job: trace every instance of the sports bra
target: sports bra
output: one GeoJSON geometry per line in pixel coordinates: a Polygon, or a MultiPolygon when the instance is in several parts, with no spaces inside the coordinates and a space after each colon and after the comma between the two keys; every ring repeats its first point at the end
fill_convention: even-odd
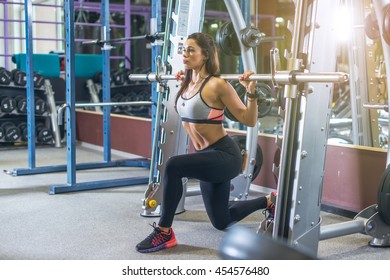
{"type": "Polygon", "coordinates": [[[214,108],[207,105],[203,99],[201,94],[203,88],[212,76],[210,74],[205,80],[202,84],[197,93],[195,93],[191,98],[186,98],[181,95],[179,97],[176,105],[177,111],[180,116],[182,121],[194,123],[219,124],[221,124],[224,118],[224,109],[214,108]]]}

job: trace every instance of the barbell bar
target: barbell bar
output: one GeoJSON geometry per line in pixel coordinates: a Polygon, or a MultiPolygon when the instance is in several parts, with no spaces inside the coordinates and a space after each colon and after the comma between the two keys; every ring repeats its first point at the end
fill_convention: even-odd
{"type": "MultiPolygon", "coordinates": [[[[349,75],[345,73],[341,72],[308,73],[295,71],[277,71],[274,75],[270,74],[254,74],[249,77],[248,80],[261,81],[274,81],[280,84],[296,84],[310,82],[316,82],[321,83],[325,82],[338,83],[346,83],[349,79],[349,75]]],[[[161,82],[169,80],[176,80],[176,75],[161,74],[159,75],[156,73],[151,72],[146,74],[129,74],[129,80],[140,81],[157,82],[161,82]]],[[[221,74],[220,77],[225,80],[239,80],[240,74],[221,74]]]]}
{"type": "Polygon", "coordinates": [[[82,45],[91,45],[89,44],[103,45],[107,43],[110,44],[114,43],[119,43],[127,41],[143,39],[145,39],[152,43],[156,41],[157,40],[163,39],[163,37],[165,33],[163,32],[157,32],[154,34],[150,34],[135,36],[119,38],[108,40],[102,40],[98,39],[96,40],[86,41],[82,42],[82,45]]]}
{"type": "Polygon", "coordinates": [[[363,104],[363,106],[364,108],[373,109],[383,110],[388,111],[389,107],[389,105],[388,104],[376,103],[367,103],[363,104]]]}
{"type": "MultiPolygon", "coordinates": [[[[76,103],[75,106],[76,108],[83,107],[87,107],[106,106],[125,106],[123,105],[132,106],[136,106],[151,105],[154,103],[151,101],[130,101],[126,102],[106,102],[86,103],[76,103]]],[[[65,103],[60,106],[57,111],[57,121],[59,125],[62,125],[62,122],[63,112],[69,105],[65,103]]]]}

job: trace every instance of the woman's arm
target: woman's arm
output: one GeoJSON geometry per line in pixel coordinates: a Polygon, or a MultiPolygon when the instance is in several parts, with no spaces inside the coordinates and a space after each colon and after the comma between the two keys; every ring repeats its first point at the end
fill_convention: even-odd
{"type": "MultiPolygon", "coordinates": [[[[239,122],[247,126],[251,127],[255,126],[258,119],[258,113],[257,98],[247,98],[247,105],[243,104],[237,93],[231,85],[227,82],[219,78],[218,81],[215,86],[216,86],[216,90],[219,97],[222,102],[226,107],[234,116],[239,122]]],[[[255,92],[256,82],[246,80],[253,72],[249,71],[245,71],[243,75],[241,75],[240,82],[246,89],[248,93],[254,94],[255,92]]]]}

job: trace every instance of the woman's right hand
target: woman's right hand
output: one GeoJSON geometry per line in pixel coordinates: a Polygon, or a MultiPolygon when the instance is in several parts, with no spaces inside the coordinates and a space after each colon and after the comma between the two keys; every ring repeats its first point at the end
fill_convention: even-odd
{"type": "Polygon", "coordinates": [[[184,73],[185,74],[186,73],[182,70],[180,70],[175,76],[177,81],[179,82],[180,86],[181,86],[184,81],[185,77],[184,73]]]}

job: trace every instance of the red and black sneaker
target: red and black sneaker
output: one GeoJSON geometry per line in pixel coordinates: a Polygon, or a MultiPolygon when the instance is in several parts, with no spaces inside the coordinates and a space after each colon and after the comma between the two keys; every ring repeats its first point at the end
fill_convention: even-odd
{"type": "Polygon", "coordinates": [[[173,247],[177,245],[177,242],[173,230],[171,229],[167,232],[162,231],[157,225],[156,227],[156,223],[153,223],[152,227],[154,228],[153,232],[146,238],[138,244],[136,246],[136,250],[141,253],[146,253],[153,252],[173,247]]]}

